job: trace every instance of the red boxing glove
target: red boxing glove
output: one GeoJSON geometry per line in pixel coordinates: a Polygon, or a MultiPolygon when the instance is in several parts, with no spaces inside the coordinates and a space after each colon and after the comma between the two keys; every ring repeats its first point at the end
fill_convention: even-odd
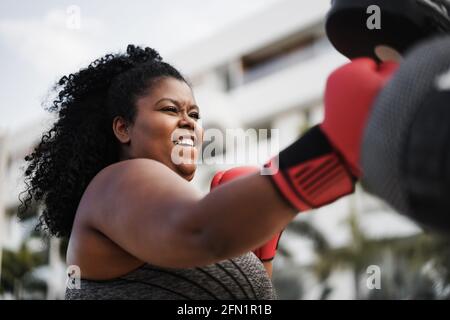
{"type": "MultiPolygon", "coordinates": [[[[211,190],[218,186],[227,182],[246,175],[253,173],[259,172],[260,169],[257,167],[238,167],[225,171],[221,171],[215,174],[212,180],[210,188],[211,190]]],[[[253,251],[254,254],[263,262],[271,261],[275,257],[276,251],[278,247],[278,243],[281,236],[282,232],[278,232],[269,241],[253,251]]]]}
{"type": "Polygon", "coordinates": [[[399,64],[393,62],[385,62],[379,65],[374,60],[367,58],[359,58],[350,63],[343,66],[332,73],[328,78],[324,100],[325,110],[325,117],[320,127],[326,135],[335,149],[337,149],[346,160],[352,173],[358,177],[362,174],[359,165],[360,147],[364,129],[373,104],[376,97],[399,64]]]}
{"type": "Polygon", "coordinates": [[[278,248],[279,241],[284,230],[280,231],[282,232],[277,233],[266,243],[260,247],[252,251],[262,262],[268,262],[273,260],[276,254],[276,252],[278,248]]]}
{"type": "Polygon", "coordinates": [[[360,145],[367,118],[376,97],[389,77],[398,65],[392,62],[383,63],[379,66],[372,60],[368,58],[359,58],[333,72],[328,79],[325,96],[325,119],[323,123],[310,129],[300,138],[265,165],[265,171],[281,194],[291,205],[299,211],[304,211],[322,206],[332,202],[343,196],[353,192],[356,180],[360,175],[359,161],[360,145]]]}

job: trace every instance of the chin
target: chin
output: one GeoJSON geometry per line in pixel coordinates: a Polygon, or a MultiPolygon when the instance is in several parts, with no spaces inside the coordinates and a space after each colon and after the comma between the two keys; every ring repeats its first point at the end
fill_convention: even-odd
{"type": "Polygon", "coordinates": [[[178,173],[184,178],[189,181],[191,181],[194,177],[197,167],[195,164],[185,164],[181,165],[178,165],[177,168],[178,173]]]}

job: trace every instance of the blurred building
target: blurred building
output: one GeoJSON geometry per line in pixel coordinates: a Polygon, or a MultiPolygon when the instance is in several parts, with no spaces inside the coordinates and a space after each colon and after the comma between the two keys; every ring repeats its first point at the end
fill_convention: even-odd
{"type": "MultiPolygon", "coordinates": [[[[279,3],[260,13],[232,25],[209,38],[178,51],[166,59],[180,69],[192,81],[197,102],[201,109],[204,127],[225,133],[227,129],[277,129],[278,150],[270,150],[266,156],[272,155],[292,142],[307,128],[322,120],[322,96],[327,77],[336,67],[346,62],[345,58],[336,52],[326,39],[324,28],[324,18],[330,5],[330,0],[301,1],[288,0],[279,3]]],[[[358,187],[357,193],[311,213],[301,214],[296,219],[306,221],[322,232],[334,247],[346,246],[352,241],[351,232],[345,222],[355,211],[361,227],[368,236],[374,238],[411,236],[420,232],[419,228],[406,219],[392,212],[379,201],[367,195],[358,187]]],[[[1,152],[6,162],[4,172],[0,172],[5,178],[3,204],[0,209],[4,216],[0,226],[2,238],[0,246],[11,247],[19,245],[21,232],[11,213],[17,206],[19,168],[22,158],[39,139],[43,124],[9,135],[2,143],[7,145],[6,153],[1,152]]],[[[292,255],[297,266],[309,266],[316,258],[314,247],[310,242],[287,230],[282,237],[281,243],[292,255]]],[[[348,270],[342,270],[331,277],[332,292],[328,299],[350,299],[355,297],[355,282],[348,270]]],[[[210,179],[216,170],[243,164],[241,163],[200,165],[194,184],[206,193],[210,179]]],[[[275,280],[278,272],[280,282],[294,283],[296,277],[303,277],[297,269],[290,269],[288,260],[280,258],[275,260],[275,280]]],[[[303,281],[302,298],[313,299],[319,298],[317,282],[305,277],[303,281]]],[[[57,297],[63,290],[57,286],[65,284],[58,277],[49,279],[49,297],[57,297]]],[[[48,269],[64,274],[61,262],[55,257],[48,269]]],[[[267,141],[258,138],[251,141],[249,148],[253,150],[267,141]]],[[[298,298],[300,293],[294,290],[285,297],[298,298]]],[[[247,163],[258,164],[263,160],[259,158],[247,163]]],[[[268,140],[275,138],[269,135],[268,140]]]]}

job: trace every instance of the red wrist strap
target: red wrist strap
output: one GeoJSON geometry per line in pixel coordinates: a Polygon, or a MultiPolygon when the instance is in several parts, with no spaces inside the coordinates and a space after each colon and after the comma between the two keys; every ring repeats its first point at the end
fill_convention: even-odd
{"type": "Polygon", "coordinates": [[[265,165],[266,170],[272,171],[273,174],[269,175],[276,187],[285,199],[294,207],[300,211],[304,211],[322,206],[332,202],[343,196],[353,192],[355,180],[345,162],[338,153],[333,150],[329,142],[318,126],[315,126],[301,138],[278,155],[278,158],[272,159],[269,163],[265,165]],[[278,164],[278,168],[274,165],[278,164]]]}

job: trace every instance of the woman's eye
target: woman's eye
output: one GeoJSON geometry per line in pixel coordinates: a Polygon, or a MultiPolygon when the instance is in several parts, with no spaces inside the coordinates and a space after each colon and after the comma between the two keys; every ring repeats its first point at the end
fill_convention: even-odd
{"type": "Polygon", "coordinates": [[[191,113],[189,116],[193,118],[198,120],[199,118],[200,120],[200,116],[199,113],[191,113]]]}
{"type": "Polygon", "coordinates": [[[167,107],[163,109],[164,111],[175,112],[175,114],[178,110],[176,107],[167,107]]]}

